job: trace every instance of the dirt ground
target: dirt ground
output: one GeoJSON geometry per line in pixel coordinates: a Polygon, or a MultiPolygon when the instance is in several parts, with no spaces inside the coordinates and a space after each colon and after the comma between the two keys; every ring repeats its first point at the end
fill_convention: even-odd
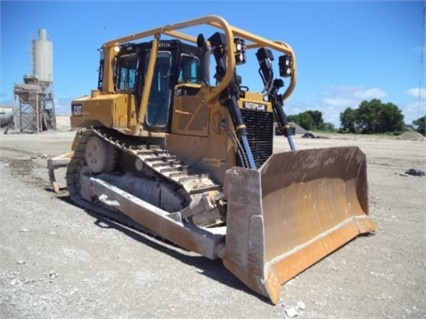
{"type": "MultiPolygon", "coordinates": [[[[350,145],[357,145],[367,154],[370,212],[379,225],[379,230],[375,235],[359,237],[324,259],[283,286],[280,301],[276,307],[249,290],[222,266],[221,261],[212,261],[167,244],[150,236],[114,223],[73,205],[67,197],[59,198],[50,190],[46,166],[47,158],[68,151],[75,133],[67,130],[64,122],[59,131],[37,134],[0,134],[0,318],[268,318],[426,318],[425,232],[426,178],[404,174],[410,167],[426,170],[426,139],[415,134],[407,134],[401,137],[352,136],[327,135],[317,139],[306,139],[296,135],[295,141],[298,148],[311,148],[350,145]]],[[[275,152],[281,151],[288,146],[283,137],[277,136],[275,152]]]]}

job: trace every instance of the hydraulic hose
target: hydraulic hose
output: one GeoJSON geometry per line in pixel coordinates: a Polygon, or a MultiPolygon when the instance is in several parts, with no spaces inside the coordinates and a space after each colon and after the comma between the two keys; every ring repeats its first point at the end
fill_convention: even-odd
{"type": "MultiPolygon", "coordinates": [[[[244,150],[248,157],[250,168],[256,171],[257,166],[250,147],[247,136],[248,133],[242,117],[241,111],[238,105],[239,91],[239,86],[235,70],[233,79],[226,89],[222,94],[222,101],[227,104],[237,136],[241,138],[244,150]]],[[[213,52],[216,62],[216,73],[215,77],[218,83],[222,80],[227,71],[227,66],[225,62],[226,50],[229,50],[225,37],[222,33],[217,32],[208,39],[213,47],[213,52]]]]}
{"type": "Polygon", "coordinates": [[[274,92],[273,97],[273,105],[277,119],[285,137],[287,138],[291,151],[296,151],[296,149],[290,130],[290,128],[286,114],[284,112],[283,107],[282,96],[277,94],[276,93],[276,88],[272,91],[274,92]]]}

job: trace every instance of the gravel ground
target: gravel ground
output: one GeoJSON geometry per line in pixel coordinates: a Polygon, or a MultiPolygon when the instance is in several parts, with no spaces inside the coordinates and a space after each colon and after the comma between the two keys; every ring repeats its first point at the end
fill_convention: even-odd
{"type": "MultiPolygon", "coordinates": [[[[67,152],[76,133],[64,130],[39,134],[0,134],[0,318],[241,318],[361,318],[426,318],[425,233],[426,178],[403,174],[409,168],[426,169],[426,140],[414,134],[399,138],[367,136],[330,135],[317,139],[294,138],[299,148],[357,145],[367,154],[371,213],[381,229],[374,235],[359,237],[301,274],[283,286],[280,302],[275,306],[250,291],[222,266],[221,261],[212,261],[170,245],[148,235],[132,230],[74,206],[67,197],[59,198],[50,190],[46,167],[46,158],[67,152]]],[[[288,147],[282,137],[277,137],[276,152],[288,147]]]]}

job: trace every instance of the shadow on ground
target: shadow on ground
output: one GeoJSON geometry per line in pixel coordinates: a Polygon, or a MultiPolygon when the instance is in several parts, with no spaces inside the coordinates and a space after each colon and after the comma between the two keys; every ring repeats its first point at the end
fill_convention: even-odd
{"type": "MultiPolygon", "coordinates": [[[[132,220],[126,216],[122,214],[115,220],[110,219],[90,210],[84,209],[86,213],[95,219],[94,224],[102,228],[110,228],[121,232],[134,240],[146,245],[151,248],[166,254],[201,271],[196,274],[201,274],[221,283],[231,288],[243,291],[264,301],[269,303],[269,299],[257,294],[246,286],[236,277],[224,267],[221,259],[211,260],[203,256],[192,253],[193,255],[188,254],[187,251],[169,241],[165,240],[132,220]]],[[[57,197],[68,204],[75,205],[68,194],[57,197]]],[[[46,191],[53,192],[48,187],[46,191]]]]}

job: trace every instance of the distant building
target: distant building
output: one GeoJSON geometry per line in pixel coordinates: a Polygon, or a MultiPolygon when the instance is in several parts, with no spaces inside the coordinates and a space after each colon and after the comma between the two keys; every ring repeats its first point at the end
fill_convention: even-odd
{"type": "Polygon", "coordinates": [[[28,131],[35,132],[39,132],[52,129],[56,129],[56,121],[53,94],[53,43],[47,39],[47,31],[44,29],[39,29],[39,39],[33,40],[33,75],[24,75],[23,82],[25,83],[15,84],[14,89],[14,93],[19,102],[19,106],[15,112],[15,127],[21,132],[28,131]]]}

